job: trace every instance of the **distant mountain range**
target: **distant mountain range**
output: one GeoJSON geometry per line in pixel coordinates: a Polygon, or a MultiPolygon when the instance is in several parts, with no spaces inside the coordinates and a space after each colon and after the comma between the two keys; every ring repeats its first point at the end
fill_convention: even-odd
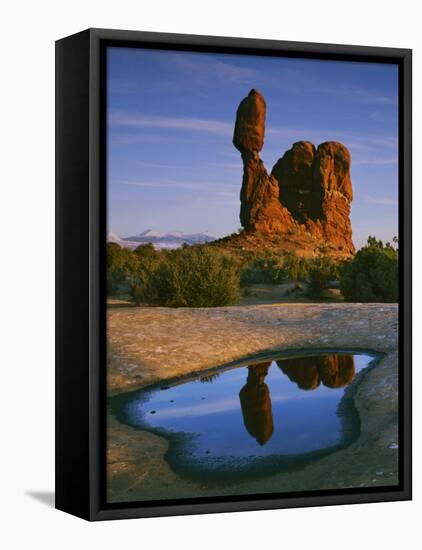
{"type": "Polygon", "coordinates": [[[195,233],[191,234],[179,232],[159,232],[148,229],[140,234],[123,238],[112,232],[108,232],[107,239],[108,242],[114,242],[122,246],[130,248],[135,248],[142,244],[152,243],[156,249],[169,248],[177,248],[185,244],[191,245],[196,244],[200,244],[213,241],[217,238],[207,233],[195,233]]]}

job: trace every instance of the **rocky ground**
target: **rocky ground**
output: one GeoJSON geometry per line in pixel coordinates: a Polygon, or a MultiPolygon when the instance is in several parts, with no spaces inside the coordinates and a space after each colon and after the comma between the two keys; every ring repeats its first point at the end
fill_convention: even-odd
{"type": "Polygon", "coordinates": [[[398,472],[398,309],[396,304],[340,304],[277,304],[206,309],[137,308],[133,307],[111,308],[108,313],[108,390],[111,395],[147,386],[158,381],[192,375],[251,356],[261,356],[277,350],[330,349],[361,349],[381,352],[385,355],[356,388],[355,405],[361,416],[361,434],[355,442],[345,449],[318,461],[298,472],[274,475],[259,481],[236,483],[216,489],[181,479],[170,469],[164,458],[169,443],[161,437],[120,424],[110,415],[108,427],[108,499],[113,502],[234,494],[312,490],[324,488],[365,487],[396,484],[398,472]]]}

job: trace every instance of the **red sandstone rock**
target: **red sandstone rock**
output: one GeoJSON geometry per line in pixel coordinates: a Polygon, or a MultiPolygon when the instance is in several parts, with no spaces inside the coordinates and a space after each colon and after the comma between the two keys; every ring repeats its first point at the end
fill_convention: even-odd
{"type": "Polygon", "coordinates": [[[309,232],[315,237],[324,240],[325,244],[345,255],[354,254],[350,216],[350,206],[353,196],[350,175],[350,154],[345,146],[337,142],[325,142],[316,149],[311,142],[302,141],[294,144],[275,165],[271,174],[278,180],[280,191],[280,202],[287,207],[294,219],[300,224],[305,224],[309,232]]]}
{"type": "Polygon", "coordinates": [[[283,157],[277,161],[272,170],[272,175],[276,178],[279,183],[280,189],[280,202],[288,208],[295,220],[301,223],[305,223],[309,219],[315,221],[321,217],[321,204],[322,200],[321,187],[313,177],[314,160],[316,151],[315,147],[311,142],[305,141],[301,141],[294,144],[292,148],[284,153],[283,157]]]}
{"type": "Polygon", "coordinates": [[[244,170],[243,181],[240,195],[241,203],[240,219],[243,227],[248,231],[263,233],[273,233],[284,234],[290,231],[294,225],[294,221],[287,209],[282,206],[279,200],[279,186],[277,180],[268,174],[261,159],[243,154],[244,170]]]}
{"type": "Polygon", "coordinates": [[[258,153],[262,148],[264,143],[265,127],[266,105],[264,98],[257,90],[252,89],[246,98],[242,100],[237,110],[236,116],[236,120],[233,138],[233,144],[242,154],[247,152],[252,153],[258,153]]]}
{"type": "Polygon", "coordinates": [[[298,387],[304,390],[313,390],[317,388],[321,382],[327,387],[332,388],[341,388],[350,384],[353,380],[355,376],[355,368],[353,355],[344,355],[332,354],[332,355],[317,357],[304,357],[300,359],[277,361],[278,367],[288,376],[291,381],[296,383],[298,387]]]}
{"type": "Polygon", "coordinates": [[[348,201],[352,201],[353,197],[350,173],[351,156],[347,148],[340,142],[325,142],[319,145],[315,155],[314,172],[314,178],[321,188],[327,193],[334,191],[341,193],[348,201]]]}
{"type": "Polygon", "coordinates": [[[307,141],[296,142],[277,162],[269,176],[258,154],[264,143],[266,105],[263,97],[257,90],[251,90],[248,96],[242,100],[237,111],[233,142],[235,146],[241,153],[244,166],[244,172],[241,193],[240,222],[247,232],[271,235],[278,234],[289,241],[289,246],[294,242],[298,243],[297,253],[300,247],[305,247],[312,254],[327,248],[333,254],[344,257],[352,255],[355,250],[353,245],[350,218],[350,206],[353,196],[350,174],[350,153],[343,144],[335,142],[324,142],[316,148],[313,144],[307,141]]]}
{"type": "Polygon", "coordinates": [[[245,427],[250,435],[255,438],[260,445],[264,445],[271,437],[274,429],[273,422],[271,398],[268,386],[264,381],[269,369],[271,362],[266,362],[248,367],[248,376],[246,385],[241,390],[239,395],[244,423],[245,427]]]}
{"type": "Polygon", "coordinates": [[[318,146],[314,162],[314,178],[322,190],[321,219],[325,240],[333,247],[352,255],[355,251],[352,239],[352,231],[350,219],[350,205],[353,198],[352,185],[350,174],[351,157],[347,148],[339,142],[326,142],[318,146]]]}
{"type": "Polygon", "coordinates": [[[276,179],[268,175],[259,154],[264,142],[266,105],[263,96],[257,91],[252,89],[248,96],[242,100],[237,111],[233,142],[235,146],[241,153],[244,166],[243,180],[240,197],[241,201],[240,219],[243,227],[248,231],[263,233],[287,233],[292,227],[294,222],[288,211],[279,202],[279,187],[276,179]]]}
{"type": "Polygon", "coordinates": [[[330,356],[320,358],[318,368],[321,380],[324,385],[330,388],[340,388],[349,385],[353,380],[355,376],[355,368],[353,355],[332,355],[330,356]]]}
{"type": "Polygon", "coordinates": [[[292,382],[296,383],[299,388],[305,390],[315,390],[320,384],[320,376],[318,370],[318,365],[315,357],[305,357],[292,360],[288,359],[276,362],[283,373],[287,375],[292,382]]]}

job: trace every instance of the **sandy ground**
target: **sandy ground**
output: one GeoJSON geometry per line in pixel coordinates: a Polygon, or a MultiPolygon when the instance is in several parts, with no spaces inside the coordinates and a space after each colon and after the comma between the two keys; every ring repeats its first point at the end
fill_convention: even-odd
{"type": "Polygon", "coordinates": [[[355,405],[361,416],[361,432],[359,438],[347,448],[310,465],[298,472],[273,475],[263,479],[227,485],[217,488],[181,479],[170,468],[164,458],[169,443],[161,437],[120,424],[110,414],[108,428],[108,500],[115,502],[235,494],[314,490],[324,488],[366,487],[397,484],[398,460],[398,355],[398,309],[396,304],[340,304],[277,304],[206,309],[139,308],[133,307],[110,308],[108,314],[108,390],[111,395],[140,388],[165,379],[174,379],[202,372],[246,357],[278,351],[313,349],[360,349],[381,352],[386,354],[355,389],[355,405]]]}

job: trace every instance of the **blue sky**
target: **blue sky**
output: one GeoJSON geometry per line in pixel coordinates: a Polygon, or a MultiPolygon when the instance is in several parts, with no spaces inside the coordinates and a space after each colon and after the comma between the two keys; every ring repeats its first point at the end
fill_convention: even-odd
{"type": "Polygon", "coordinates": [[[242,177],[242,164],[239,153],[231,143],[237,105],[254,87],[264,95],[267,105],[265,144],[261,154],[268,171],[295,141],[308,140],[317,145],[323,141],[334,140],[344,143],[351,151],[354,198],[352,205],[353,240],[359,248],[370,234],[387,241],[398,233],[398,71],[395,65],[293,59],[119,48],[108,48],[107,114],[108,134],[108,228],[121,236],[135,235],[147,229],[162,231],[207,232],[220,237],[239,229],[239,195],[242,177]]]}

